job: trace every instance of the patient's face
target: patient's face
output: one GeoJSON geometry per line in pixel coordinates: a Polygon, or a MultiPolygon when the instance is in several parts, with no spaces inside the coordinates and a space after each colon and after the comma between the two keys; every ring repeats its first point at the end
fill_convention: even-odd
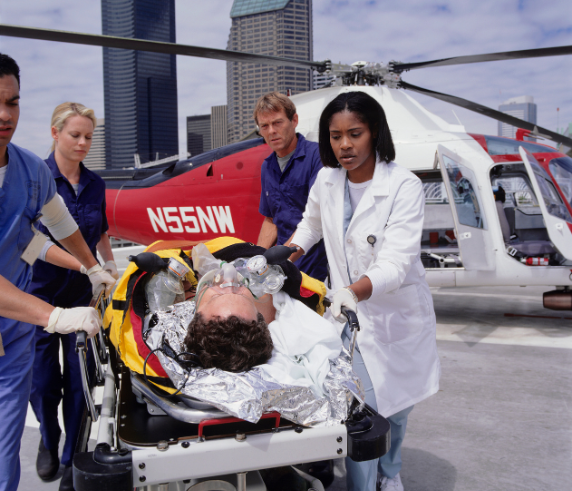
{"type": "Polygon", "coordinates": [[[258,310],[253,296],[249,289],[245,287],[235,288],[222,288],[216,287],[210,287],[203,293],[197,306],[197,311],[201,313],[205,319],[209,320],[214,317],[226,318],[232,315],[236,316],[247,321],[252,321],[257,319],[258,310]],[[232,294],[227,292],[232,290],[232,294]]]}

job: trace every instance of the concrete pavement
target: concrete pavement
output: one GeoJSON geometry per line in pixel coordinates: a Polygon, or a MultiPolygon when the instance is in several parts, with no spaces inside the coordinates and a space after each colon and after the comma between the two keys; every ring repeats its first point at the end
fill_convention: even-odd
{"type": "MultiPolygon", "coordinates": [[[[410,416],[408,431],[404,444],[402,477],[405,491],[564,491],[572,488],[572,324],[572,312],[556,312],[543,309],[541,300],[542,288],[498,288],[442,289],[433,291],[438,327],[437,337],[442,366],[441,388],[438,394],[417,405],[410,416]]],[[[45,491],[57,489],[59,482],[42,483],[35,473],[35,459],[39,438],[31,416],[24,437],[22,451],[22,477],[20,491],[45,491]]],[[[345,491],[343,461],[336,464],[337,479],[329,490],[345,491]]]]}

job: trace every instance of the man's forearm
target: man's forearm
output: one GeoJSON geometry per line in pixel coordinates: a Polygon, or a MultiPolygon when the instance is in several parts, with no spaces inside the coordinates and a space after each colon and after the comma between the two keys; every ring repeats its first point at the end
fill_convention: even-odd
{"type": "Polygon", "coordinates": [[[54,307],[35,297],[20,290],[2,276],[0,276],[0,316],[36,325],[40,325],[44,327],[48,326],[50,315],[54,309],[54,307]]]}
{"type": "Polygon", "coordinates": [[[273,223],[273,219],[269,217],[266,217],[262,225],[257,243],[257,245],[263,247],[267,249],[275,245],[277,238],[277,226],[273,223]]]}
{"type": "Polygon", "coordinates": [[[76,271],[80,271],[81,263],[73,256],[66,251],[60,248],[55,245],[51,246],[46,253],[45,260],[47,262],[63,268],[72,270],[76,271]]]}
{"type": "Polygon", "coordinates": [[[70,253],[74,255],[85,268],[89,269],[98,263],[86,243],[79,229],[66,238],[58,240],[70,253]]]}
{"type": "Polygon", "coordinates": [[[111,246],[109,237],[107,233],[103,233],[99,242],[96,247],[102,258],[104,262],[114,261],[114,258],[111,246]]]}

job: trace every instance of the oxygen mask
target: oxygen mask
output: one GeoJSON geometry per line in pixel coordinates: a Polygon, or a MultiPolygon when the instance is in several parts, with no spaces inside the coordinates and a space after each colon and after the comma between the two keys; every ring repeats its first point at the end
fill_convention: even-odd
{"type": "Polygon", "coordinates": [[[209,297],[229,294],[248,295],[252,297],[248,289],[248,282],[237,270],[232,263],[224,263],[221,267],[210,271],[205,274],[198,283],[196,293],[195,300],[197,311],[202,300],[206,297],[209,297]]]}
{"type": "MultiPolygon", "coordinates": [[[[154,270],[155,274],[147,284],[145,290],[149,308],[152,312],[165,310],[169,306],[184,301],[184,294],[183,279],[191,269],[174,258],[170,258],[167,262],[161,258],[155,259],[150,256],[156,263],[154,270]]],[[[144,256],[139,262],[146,260],[144,256]]]]}
{"type": "Polygon", "coordinates": [[[267,258],[262,255],[258,255],[251,258],[239,258],[232,262],[240,274],[248,280],[249,289],[255,297],[260,297],[266,294],[276,294],[282,287],[286,278],[280,266],[268,264],[267,258]]]}
{"type": "Polygon", "coordinates": [[[197,285],[196,304],[197,310],[205,298],[228,294],[235,294],[244,296],[256,302],[266,294],[273,294],[278,292],[282,287],[286,278],[279,266],[268,265],[264,256],[256,256],[252,258],[240,258],[230,263],[223,263],[220,268],[214,269],[205,273],[197,285]]]}

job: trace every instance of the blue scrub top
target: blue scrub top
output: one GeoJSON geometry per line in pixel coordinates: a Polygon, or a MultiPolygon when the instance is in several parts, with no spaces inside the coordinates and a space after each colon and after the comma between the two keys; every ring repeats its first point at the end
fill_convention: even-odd
{"type": "MultiPolygon", "coordinates": [[[[4,182],[0,190],[0,274],[21,290],[26,290],[32,277],[32,268],[19,257],[34,236],[30,226],[45,204],[53,198],[56,192],[56,187],[49,168],[41,159],[29,151],[10,143],[7,147],[8,165],[4,182]]],[[[0,330],[6,355],[0,358],[2,362],[9,363],[10,359],[18,357],[20,353],[14,345],[19,339],[23,341],[22,349],[33,340],[33,326],[0,316],[0,330]],[[15,347],[10,350],[10,344],[15,347]]]]}
{"type": "MultiPolygon", "coordinates": [[[[319,171],[323,166],[319,154],[319,148],[317,143],[308,141],[301,135],[297,134],[298,139],[296,148],[283,173],[280,169],[275,151],[265,160],[261,169],[261,196],[259,210],[262,215],[272,218],[278,233],[277,244],[284,244],[295,231],[305,209],[309,193],[319,171]]],[[[321,240],[295,263],[301,271],[317,279],[324,280],[328,274],[327,261],[323,240],[321,240]]]]}
{"type": "MultiPolygon", "coordinates": [[[[101,239],[101,235],[108,230],[108,223],[106,217],[105,184],[103,179],[80,163],[80,175],[79,186],[77,195],[66,177],[61,174],[52,153],[45,161],[51,171],[57,187],[57,191],[64,201],[70,213],[76,222],[86,242],[92,253],[96,258],[96,246],[101,239]]],[[[51,304],[66,308],[88,304],[92,294],[91,283],[86,275],[59,267],[40,260],[34,264],[32,281],[27,291],[51,304]]],[[[49,236],[47,228],[40,224],[37,229],[49,236]]]]}

